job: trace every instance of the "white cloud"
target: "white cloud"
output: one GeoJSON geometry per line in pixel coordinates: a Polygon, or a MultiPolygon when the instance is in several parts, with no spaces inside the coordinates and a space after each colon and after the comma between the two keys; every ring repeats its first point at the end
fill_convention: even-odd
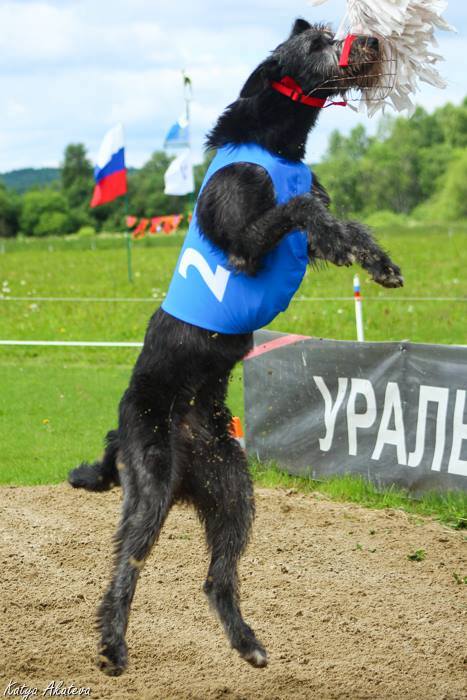
{"type": "MultiPolygon", "coordinates": [[[[141,165],[155,149],[161,147],[166,131],[183,109],[181,69],[185,67],[193,81],[192,129],[196,157],[200,158],[205,134],[221,111],[235,98],[248,74],[272,48],[285,38],[295,17],[301,15],[313,20],[332,19],[337,26],[345,4],[344,0],[332,0],[318,8],[311,8],[302,0],[240,0],[228,4],[213,0],[167,2],[150,0],[47,0],[16,2],[5,0],[0,4],[0,54],[2,58],[2,73],[0,79],[0,170],[60,162],[66,143],[81,141],[93,156],[105,131],[114,122],[122,120],[126,128],[129,164],[141,165]]],[[[461,57],[465,55],[467,41],[461,36],[441,39],[441,49],[447,59],[445,71],[450,84],[446,93],[423,87],[419,102],[430,109],[450,99],[457,102],[467,93],[461,57]]],[[[325,149],[329,132],[334,128],[349,129],[362,122],[372,129],[375,123],[353,112],[335,107],[326,110],[310,140],[309,153],[313,160],[319,158],[325,149]]],[[[467,23],[465,5],[450,2],[449,21],[467,23]]]]}
{"type": "Polygon", "coordinates": [[[14,68],[24,63],[29,63],[30,68],[34,69],[34,62],[53,61],[58,60],[71,53],[75,48],[71,40],[74,34],[73,22],[74,16],[72,8],[57,8],[46,2],[28,3],[20,3],[8,1],[0,4],[0,25],[2,29],[0,36],[0,51],[4,65],[14,61],[14,68]]]}
{"type": "Polygon", "coordinates": [[[6,119],[13,119],[17,120],[27,113],[27,110],[24,104],[13,98],[7,97],[6,102],[6,119]]]}

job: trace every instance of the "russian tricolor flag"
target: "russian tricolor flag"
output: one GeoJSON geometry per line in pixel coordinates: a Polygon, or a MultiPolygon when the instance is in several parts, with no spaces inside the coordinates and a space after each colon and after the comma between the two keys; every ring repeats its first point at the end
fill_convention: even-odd
{"type": "Polygon", "coordinates": [[[125,161],[123,128],[120,123],[107,132],[100,147],[94,172],[94,176],[96,184],[90,207],[95,207],[109,202],[127,192],[127,181],[125,161]]]}

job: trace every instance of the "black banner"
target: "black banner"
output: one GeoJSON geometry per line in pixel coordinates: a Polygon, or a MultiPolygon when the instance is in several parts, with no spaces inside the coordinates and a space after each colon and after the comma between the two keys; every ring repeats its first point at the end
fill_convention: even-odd
{"type": "Polygon", "coordinates": [[[467,488],[467,347],[458,346],[422,345],[405,342],[389,343],[361,343],[307,338],[260,331],[255,336],[255,349],[244,364],[246,443],[248,453],[264,461],[273,460],[293,474],[306,475],[316,478],[348,473],[363,475],[379,486],[394,484],[410,489],[414,493],[430,490],[444,491],[467,488]]]}

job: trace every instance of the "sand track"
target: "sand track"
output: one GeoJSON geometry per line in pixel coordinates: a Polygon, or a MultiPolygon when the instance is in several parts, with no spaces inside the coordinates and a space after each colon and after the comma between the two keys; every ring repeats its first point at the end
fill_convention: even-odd
{"type": "Polygon", "coordinates": [[[121,678],[107,678],[93,666],[96,638],[93,624],[95,607],[107,580],[111,562],[111,539],[119,511],[120,491],[92,495],[62,486],[0,489],[0,696],[11,680],[38,688],[38,697],[52,680],[89,688],[93,698],[154,698],[263,700],[313,698],[456,700],[467,697],[467,624],[467,586],[456,584],[451,572],[467,575],[466,534],[396,511],[373,511],[312,496],[258,489],[255,534],[241,565],[243,612],[269,650],[270,664],[266,670],[253,670],[231,651],[200,590],[207,564],[201,528],[193,512],[184,506],[174,508],[141,577],[134,602],[128,635],[130,666],[121,678]],[[428,554],[423,562],[410,562],[406,555],[422,547],[428,554]]]}

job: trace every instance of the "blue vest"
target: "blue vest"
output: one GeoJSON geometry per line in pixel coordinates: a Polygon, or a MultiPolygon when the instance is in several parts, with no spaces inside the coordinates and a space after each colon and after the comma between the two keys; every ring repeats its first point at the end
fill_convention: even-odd
{"type": "MultiPolygon", "coordinates": [[[[208,330],[229,334],[238,334],[252,332],[268,324],[281,312],[286,310],[294,294],[300,285],[307,266],[307,235],[297,230],[287,234],[276,247],[262,258],[260,269],[253,277],[237,272],[229,266],[227,254],[207,239],[198,225],[196,209],[188,232],[166,297],[162,307],[167,313],[183,321],[208,330]]],[[[240,162],[253,163],[263,167],[269,175],[274,186],[277,204],[283,204],[296,195],[310,192],[312,179],[311,171],[304,163],[285,160],[254,144],[229,145],[219,149],[206,174],[200,192],[215,172],[228,165],[240,162]]]]}

